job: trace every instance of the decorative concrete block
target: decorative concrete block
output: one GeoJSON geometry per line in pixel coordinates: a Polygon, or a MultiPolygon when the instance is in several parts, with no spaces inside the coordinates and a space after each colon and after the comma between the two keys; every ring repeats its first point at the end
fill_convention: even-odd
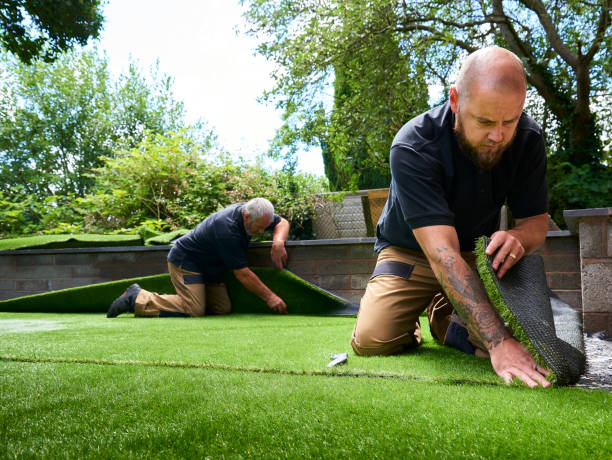
{"type": "Polygon", "coordinates": [[[604,235],[602,234],[603,222],[601,218],[591,217],[585,217],[580,220],[579,226],[580,244],[580,254],[582,259],[597,258],[601,258],[607,256],[603,246],[604,242],[604,235]]]}
{"type": "Polygon", "coordinates": [[[16,267],[35,266],[50,265],[54,265],[54,255],[50,254],[49,255],[44,254],[40,255],[33,255],[26,257],[16,257],[15,262],[16,267]]]}
{"type": "Polygon", "coordinates": [[[556,289],[552,291],[562,301],[566,303],[572,307],[577,310],[582,310],[582,295],[580,290],[556,290],[556,289]]]}
{"type": "Polygon", "coordinates": [[[50,280],[50,289],[51,291],[64,289],[101,283],[100,278],[86,278],[74,278],[56,279],[50,280]]]}
{"type": "Polygon", "coordinates": [[[543,259],[546,272],[573,272],[580,273],[580,261],[578,257],[570,254],[559,254],[561,255],[553,254],[545,256],[543,254],[543,259]]]}
{"type": "Polygon", "coordinates": [[[365,290],[370,277],[370,275],[352,275],[351,278],[351,289],[360,290],[365,290]]]}
{"type": "Polygon", "coordinates": [[[324,289],[332,291],[348,289],[350,288],[350,275],[328,275],[330,276],[318,277],[317,285],[324,289]]]}
{"type": "Polygon", "coordinates": [[[288,264],[287,269],[292,272],[301,277],[303,277],[306,275],[310,275],[315,274],[314,263],[313,261],[295,261],[290,258],[288,264]]]}
{"type": "Polygon", "coordinates": [[[19,267],[16,267],[15,272],[11,274],[11,278],[16,279],[43,279],[66,278],[71,277],[73,272],[71,266],[42,265],[38,266],[27,266],[23,265],[19,267]]]}
{"type": "Polygon", "coordinates": [[[374,242],[370,243],[365,243],[356,245],[352,245],[349,247],[348,256],[349,258],[362,259],[367,259],[376,258],[377,254],[374,251],[374,242]]]}
{"type": "Polygon", "coordinates": [[[70,253],[66,254],[55,254],[55,265],[89,265],[93,264],[94,260],[94,255],[89,253],[76,254],[74,253],[70,253]]]}
{"type": "Polygon", "coordinates": [[[129,264],[133,264],[137,263],[137,252],[110,252],[108,253],[100,253],[94,254],[93,265],[129,264]]]}
{"type": "Polygon", "coordinates": [[[12,277],[15,272],[16,263],[15,262],[16,257],[12,256],[2,255],[0,258],[0,278],[5,278],[12,277]]]}
{"type": "Polygon", "coordinates": [[[594,313],[584,312],[583,317],[583,331],[586,333],[594,333],[603,331],[608,337],[612,336],[612,314],[598,313],[594,313]]]}
{"type": "Polygon", "coordinates": [[[608,219],[606,224],[607,230],[607,256],[612,259],[612,219],[608,219]]]}
{"type": "Polygon", "coordinates": [[[34,292],[42,292],[47,291],[51,289],[51,282],[48,280],[42,280],[38,279],[34,280],[15,280],[15,291],[34,292]]]}
{"type": "Polygon", "coordinates": [[[319,261],[316,262],[316,270],[318,274],[326,276],[336,274],[371,274],[374,269],[376,261],[375,260],[369,261],[355,261],[338,259],[340,260],[329,261],[325,262],[319,261]]]}
{"type": "Polygon", "coordinates": [[[545,243],[538,252],[543,256],[551,254],[571,254],[578,257],[579,251],[579,244],[578,237],[574,235],[570,236],[560,237],[547,237],[545,243]]]}
{"type": "Polygon", "coordinates": [[[582,286],[583,308],[584,312],[607,312],[612,313],[612,263],[591,263],[583,265],[582,278],[582,286]]]}
{"type": "Polygon", "coordinates": [[[548,287],[553,290],[557,289],[568,290],[581,290],[581,277],[580,273],[576,272],[549,272],[546,274],[548,287]]]}
{"type": "Polygon", "coordinates": [[[309,260],[330,260],[345,259],[348,252],[348,245],[335,245],[331,246],[295,246],[291,248],[291,259],[296,261],[309,260]]]}
{"type": "Polygon", "coordinates": [[[14,289],[15,282],[11,279],[0,279],[0,290],[7,290],[14,289]]]}

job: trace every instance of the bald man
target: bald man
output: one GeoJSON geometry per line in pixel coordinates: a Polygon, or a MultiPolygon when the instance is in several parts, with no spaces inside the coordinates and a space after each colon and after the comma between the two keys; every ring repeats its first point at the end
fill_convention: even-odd
{"type": "Polygon", "coordinates": [[[536,366],[530,355],[512,336],[490,303],[475,268],[473,252],[476,237],[490,235],[491,241],[485,252],[494,256],[492,265],[500,279],[522,256],[536,250],[544,243],[547,230],[547,209],[546,160],[541,129],[523,110],[526,93],[526,81],[522,62],[512,53],[500,47],[489,47],[470,54],[462,64],[455,86],[451,87],[448,102],[413,119],[403,126],[394,139],[390,153],[391,181],[388,199],[377,226],[375,250],[378,254],[377,264],[363,297],[351,340],[352,347],[359,355],[385,355],[403,353],[421,343],[419,316],[426,309],[432,334],[443,343],[475,355],[489,358],[496,373],[509,383],[516,377],[532,387],[550,385],[545,376],[549,371],[536,366]],[[498,231],[501,206],[508,204],[517,225],[509,231],[498,231]]]}

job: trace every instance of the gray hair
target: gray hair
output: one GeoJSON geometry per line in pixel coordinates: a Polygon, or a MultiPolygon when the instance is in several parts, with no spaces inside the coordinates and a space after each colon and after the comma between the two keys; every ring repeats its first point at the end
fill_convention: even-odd
{"type": "Polygon", "coordinates": [[[243,214],[248,213],[249,215],[249,222],[253,222],[259,219],[264,216],[268,217],[271,222],[274,215],[274,208],[271,202],[264,198],[259,197],[252,199],[245,204],[243,206],[242,210],[243,214]]]}

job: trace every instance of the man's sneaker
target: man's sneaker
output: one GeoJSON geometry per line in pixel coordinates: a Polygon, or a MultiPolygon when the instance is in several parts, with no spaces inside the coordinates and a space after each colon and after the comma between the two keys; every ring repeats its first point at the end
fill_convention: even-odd
{"type": "Polygon", "coordinates": [[[107,318],[112,318],[117,316],[123,313],[134,313],[135,302],[136,298],[141,290],[140,286],[138,284],[134,283],[126,289],[126,290],[121,296],[114,300],[109,309],[107,313],[107,318]]]}
{"type": "Polygon", "coordinates": [[[456,322],[451,321],[445,336],[444,344],[451,346],[465,353],[471,354],[475,354],[476,349],[472,343],[468,339],[468,332],[467,328],[461,325],[456,322]]]}

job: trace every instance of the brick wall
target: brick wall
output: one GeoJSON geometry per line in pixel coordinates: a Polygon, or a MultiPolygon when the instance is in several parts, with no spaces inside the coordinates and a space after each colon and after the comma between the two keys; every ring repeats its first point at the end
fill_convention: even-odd
{"type": "MultiPolygon", "coordinates": [[[[7,251],[0,254],[0,300],[42,292],[127,278],[165,273],[168,245],[158,247],[96,248],[7,251]]],[[[359,301],[375,264],[376,256],[373,250],[374,238],[349,238],[332,240],[292,241],[287,242],[290,270],[306,280],[355,302],[359,301]]],[[[540,252],[544,260],[549,286],[567,303],[578,309],[582,308],[578,239],[567,232],[550,232],[547,242],[540,252]]],[[[272,266],[269,255],[270,245],[266,243],[257,243],[252,245],[248,252],[249,263],[253,266],[272,266]]]]}
{"type": "Polygon", "coordinates": [[[583,322],[585,330],[591,332],[604,331],[608,337],[612,337],[612,208],[595,208],[597,209],[568,210],[563,213],[569,228],[578,233],[581,271],[581,294],[583,306],[583,322]]]}
{"type": "Polygon", "coordinates": [[[582,309],[581,286],[580,261],[578,238],[567,231],[552,231],[548,233],[547,239],[545,245],[537,252],[543,257],[548,285],[553,292],[562,300],[578,310],[582,309]]]}
{"type": "Polygon", "coordinates": [[[85,285],[167,272],[166,258],[169,247],[135,247],[27,250],[5,251],[0,253],[0,300],[38,293],[85,285]]]}

